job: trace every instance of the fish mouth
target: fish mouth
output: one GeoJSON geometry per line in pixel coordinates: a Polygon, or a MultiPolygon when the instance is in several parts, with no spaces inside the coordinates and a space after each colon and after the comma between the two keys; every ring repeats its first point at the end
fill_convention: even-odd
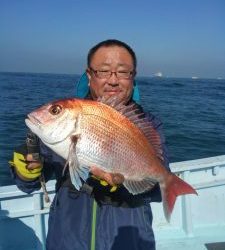
{"type": "Polygon", "coordinates": [[[55,142],[53,139],[52,141],[43,134],[42,128],[42,124],[38,119],[33,116],[29,114],[25,120],[25,122],[28,128],[42,140],[44,144],[55,144],[55,142]]]}
{"type": "Polygon", "coordinates": [[[39,131],[40,129],[41,131],[41,126],[42,124],[38,119],[33,116],[29,114],[25,120],[25,122],[29,129],[32,131],[36,134],[35,132],[39,131]]]}
{"type": "Polygon", "coordinates": [[[28,120],[35,125],[39,127],[41,126],[41,122],[35,117],[29,114],[28,115],[28,119],[25,120],[28,120]]]}

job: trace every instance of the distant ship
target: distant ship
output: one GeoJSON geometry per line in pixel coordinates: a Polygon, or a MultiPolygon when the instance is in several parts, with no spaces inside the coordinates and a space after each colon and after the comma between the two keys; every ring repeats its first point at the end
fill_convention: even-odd
{"type": "Polygon", "coordinates": [[[162,72],[158,72],[153,75],[155,77],[162,77],[163,76],[162,72]]]}

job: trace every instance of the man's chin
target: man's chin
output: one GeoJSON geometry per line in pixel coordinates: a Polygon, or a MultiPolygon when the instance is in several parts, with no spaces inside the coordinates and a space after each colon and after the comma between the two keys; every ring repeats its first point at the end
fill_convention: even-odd
{"type": "Polygon", "coordinates": [[[107,92],[107,95],[105,92],[104,96],[107,97],[115,96],[117,100],[118,101],[123,103],[127,103],[130,99],[130,97],[124,96],[123,93],[119,92],[120,93],[116,92],[107,92]]]}

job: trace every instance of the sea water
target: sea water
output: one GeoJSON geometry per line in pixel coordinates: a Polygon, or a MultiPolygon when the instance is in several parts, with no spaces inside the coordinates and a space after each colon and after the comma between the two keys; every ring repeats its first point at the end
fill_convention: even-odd
{"type": "MultiPolygon", "coordinates": [[[[163,78],[137,77],[141,99],[141,103],[146,111],[151,112],[161,119],[168,148],[169,154],[170,162],[189,160],[220,155],[225,154],[225,80],[221,79],[202,79],[180,78],[163,78]]],[[[15,148],[24,142],[27,130],[24,120],[29,112],[46,103],[60,98],[73,97],[75,92],[75,85],[80,76],[76,75],[58,74],[5,73],[0,73],[0,95],[1,99],[0,112],[0,186],[14,184],[10,174],[8,161],[12,159],[12,155],[15,148]]]]}

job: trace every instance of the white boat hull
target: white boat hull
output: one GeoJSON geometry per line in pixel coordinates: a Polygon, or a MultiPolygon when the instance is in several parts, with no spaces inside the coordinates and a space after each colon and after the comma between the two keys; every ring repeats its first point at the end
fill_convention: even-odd
{"type": "MultiPolygon", "coordinates": [[[[154,220],[153,223],[155,234],[157,250],[183,250],[190,249],[195,250],[207,249],[206,244],[216,242],[225,242],[225,155],[220,156],[170,164],[171,170],[193,186],[198,191],[198,196],[194,195],[183,196],[178,198],[172,215],[170,223],[167,223],[164,217],[161,203],[152,203],[153,215],[154,220]]],[[[0,250],[6,250],[11,249],[24,250],[45,249],[45,242],[49,209],[49,205],[44,202],[43,194],[41,190],[30,195],[28,195],[18,190],[17,186],[5,186],[0,188],[0,250]]],[[[51,181],[46,184],[52,201],[54,195],[55,181],[51,181]]]]}

